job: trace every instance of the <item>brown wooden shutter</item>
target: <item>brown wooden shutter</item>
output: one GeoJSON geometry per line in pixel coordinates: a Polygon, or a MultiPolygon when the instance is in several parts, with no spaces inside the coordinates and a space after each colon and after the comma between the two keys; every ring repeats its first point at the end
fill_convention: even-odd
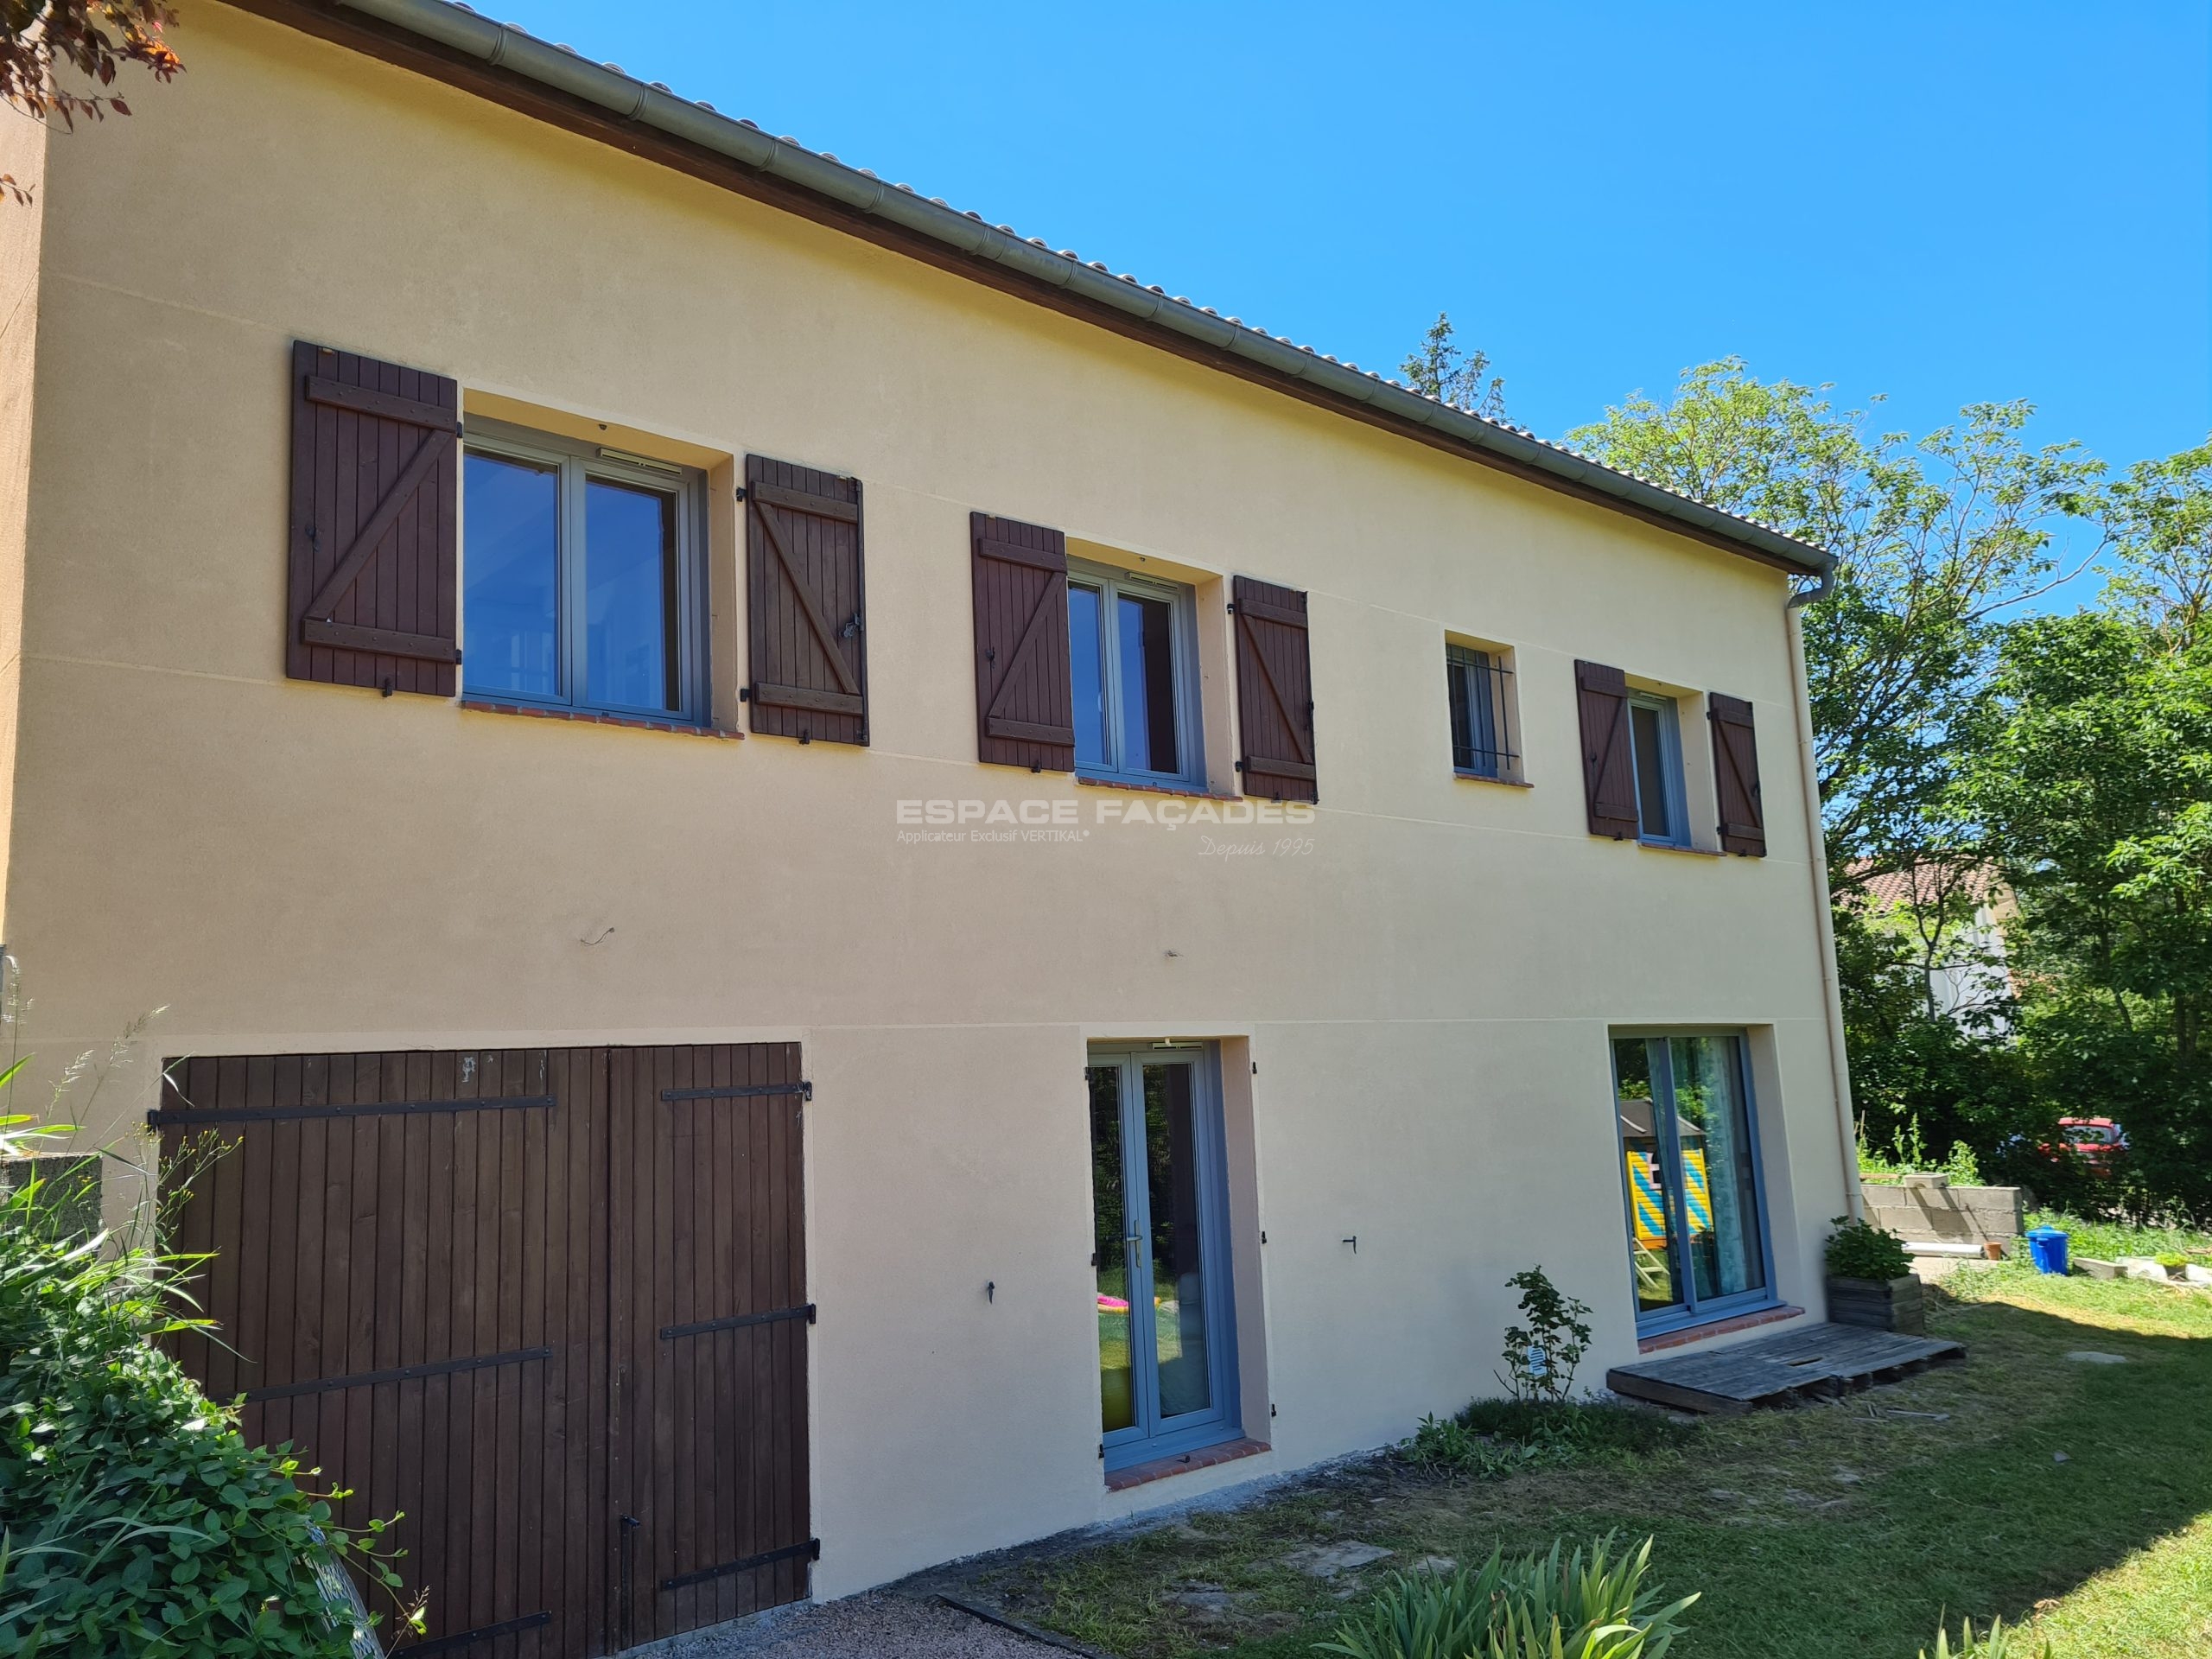
{"type": "Polygon", "coordinates": [[[1711,726],[1720,842],[1723,851],[1738,855],[1764,857],[1766,852],[1752,706],[1750,702],[1715,692],[1707,694],[1707,715],[1711,726]]]}
{"type": "Polygon", "coordinates": [[[1236,620],[1240,758],[1245,794],[1280,801],[1318,801],[1306,594],[1240,576],[1233,582],[1233,607],[1236,620]]]}
{"type": "Polygon", "coordinates": [[[1638,818],[1628,708],[1628,690],[1624,672],[1617,668],[1578,660],[1575,665],[1589,833],[1630,840],[1638,835],[1638,818]]]}
{"type": "Polygon", "coordinates": [[[451,696],[457,688],[458,396],[454,380],[300,340],[293,346],[291,517],[286,673],[295,679],[451,696]]]}
{"type": "Polygon", "coordinates": [[[1062,531],[976,512],[970,514],[979,760],[986,763],[1025,766],[1034,771],[1071,772],[1075,765],[1065,544],[1062,531]]]}
{"type": "Polygon", "coordinates": [[[860,480],[750,454],[746,461],[751,728],[754,733],[863,745],[868,742],[861,493],[860,480]]]}

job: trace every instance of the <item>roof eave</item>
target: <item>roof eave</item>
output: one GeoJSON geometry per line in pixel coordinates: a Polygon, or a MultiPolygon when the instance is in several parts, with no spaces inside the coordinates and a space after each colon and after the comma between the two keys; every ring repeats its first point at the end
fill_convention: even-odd
{"type": "Polygon", "coordinates": [[[1004,278],[992,283],[1294,395],[1796,575],[1825,575],[1834,561],[1825,550],[1602,464],[1037,245],[999,227],[582,57],[443,0],[233,0],[245,9],[498,98],[516,109],[651,155],[651,134],[784,188],[753,193],[786,207],[810,201],[829,210],[814,215],[851,230],[873,224],[896,233],[879,239],[976,276],[987,269],[1004,278]]]}

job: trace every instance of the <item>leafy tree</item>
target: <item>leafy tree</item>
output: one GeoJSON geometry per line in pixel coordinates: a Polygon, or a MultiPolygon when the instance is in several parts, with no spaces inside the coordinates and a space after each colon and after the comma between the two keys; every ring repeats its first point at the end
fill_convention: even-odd
{"type": "Polygon", "coordinates": [[[1805,614],[1808,671],[1832,885],[1846,892],[1880,872],[1955,859],[1972,846],[1972,827],[1959,820],[1954,789],[1960,733],[1986,697],[2003,613],[2047,589],[2057,577],[2054,537],[2069,513],[2086,510],[2101,469],[2073,443],[2031,447],[2024,435],[2033,407],[2023,402],[1968,404],[1955,423],[1919,437],[1872,429],[1867,410],[1835,411],[1823,388],[1760,381],[1732,356],[1687,371],[1667,404],[1637,394],[1569,438],[1606,462],[1829,549],[1839,559],[1834,594],[1805,614]]]}
{"type": "Polygon", "coordinates": [[[2075,510],[2095,513],[2106,522],[2118,556],[2105,597],[2107,607],[2133,616],[2153,631],[2170,649],[2185,651],[2201,642],[2212,599],[2212,442],[2165,458],[2139,462],[2122,478],[2083,498],[2075,510]]]}
{"type": "Polygon", "coordinates": [[[1427,333],[1420,347],[1402,362],[1400,372],[1412,389],[1472,413],[1501,422],[1505,416],[1503,378],[1493,375],[1485,381],[1491,360],[1481,349],[1464,350],[1456,344],[1454,327],[1446,314],[1441,312],[1427,333]]]}
{"type": "Polygon", "coordinates": [[[1888,914],[1851,902],[1835,911],[1837,960],[1853,1100],[1863,1141],[1878,1151],[1902,1147],[1916,1135],[1927,1147],[1947,1147],[1961,1141],[1986,1154],[2025,1137],[2037,1145],[2050,1140],[2045,1129],[2056,1113],[2041,1110],[2020,1054],[2002,1038],[2016,1012],[2007,1002],[1955,1011],[1936,1007],[1930,995],[1929,957],[1918,930],[1928,925],[1929,907],[1888,914]]]}
{"type": "Polygon", "coordinates": [[[2212,642],[2185,644],[2184,605],[2147,604],[2156,577],[2123,570],[2107,610],[2023,620],[2007,629],[1991,709],[1969,739],[1964,790],[1987,845],[2018,896],[2021,917],[2011,940],[2026,990],[2020,1044],[2056,1116],[2109,1116],[2122,1123],[2131,1143],[2121,1192],[2139,1211],[2175,1202],[2201,1211],[2212,1203],[2212,1057],[2205,1027],[2212,1010],[2212,642]]]}
{"type": "MultiPolygon", "coordinates": [[[[121,66],[136,63],[149,69],[158,81],[168,82],[183,67],[162,37],[162,30],[175,22],[175,13],[162,0],[0,0],[0,101],[37,120],[59,119],[71,128],[79,116],[99,121],[110,112],[126,117],[132,111],[120,93],[84,92],[66,82],[69,73],[103,89],[111,86],[121,66]]],[[[0,184],[22,205],[31,200],[28,189],[11,175],[0,175],[0,184]]]]}

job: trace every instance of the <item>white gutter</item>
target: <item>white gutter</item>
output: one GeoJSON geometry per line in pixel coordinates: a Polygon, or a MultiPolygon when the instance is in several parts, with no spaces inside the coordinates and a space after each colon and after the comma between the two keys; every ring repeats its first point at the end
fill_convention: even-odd
{"type": "Polygon", "coordinates": [[[1294,379],[1442,435],[1511,464],[1616,499],[1643,513],[1670,520],[1796,571],[1825,576],[1833,562],[1827,552],[1764,525],[1607,467],[1518,429],[1491,421],[1269,334],[1034,241],[729,118],[444,0],[326,0],[326,10],[346,10],[588,104],[842,206],[1127,315],[1146,324],[1240,358],[1281,378],[1294,379]]]}
{"type": "Polygon", "coordinates": [[[1822,995],[1847,1214],[1855,1218],[1865,1214],[1856,1156],[1857,1143],[1846,1032],[1841,1006],[1809,697],[1809,683],[1798,609],[1827,597],[1834,586],[1831,569],[1816,586],[1793,595],[1785,606],[1785,624],[1789,639],[1813,904],[1821,956],[1822,995]]]}

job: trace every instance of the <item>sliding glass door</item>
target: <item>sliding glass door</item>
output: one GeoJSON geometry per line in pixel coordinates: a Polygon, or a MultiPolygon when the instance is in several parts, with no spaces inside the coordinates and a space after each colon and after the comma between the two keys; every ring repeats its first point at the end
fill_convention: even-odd
{"type": "Polygon", "coordinates": [[[1661,1330],[1772,1300],[1755,1125],[1741,1038],[1734,1035],[1616,1035],[1612,1044],[1617,1126],[1622,1157],[1628,1238],[1639,1325],[1661,1330]]]}
{"type": "Polygon", "coordinates": [[[1236,1433],[1220,1111],[1211,1054],[1201,1048],[1093,1051],[1087,1068],[1093,1185],[1095,1295],[1099,1341],[1102,1435],[1109,1469],[1227,1438],[1236,1433]]]}

